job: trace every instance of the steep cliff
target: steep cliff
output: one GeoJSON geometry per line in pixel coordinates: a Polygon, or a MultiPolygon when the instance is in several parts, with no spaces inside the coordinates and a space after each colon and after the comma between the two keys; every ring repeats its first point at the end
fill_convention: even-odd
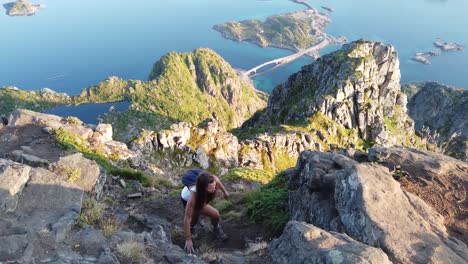
{"type": "MultiPolygon", "coordinates": [[[[408,106],[408,114],[414,120],[416,129],[420,131],[424,128],[429,129],[434,143],[438,144],[442,152],[456,158],[467,161],[468,155],[468,120],[466,116],[468,112],[468,90],[449,86],[433,82],[419,83],[402,86],[402,90],[409,96],[408,106]],[[434,136],[437,132],[438,136],[434,136]]],[[[427,134],[427,130],[421,133],[427,134]]]]}
{"type": "Polygon", "coordinates": [[[285,124],[298,124],[308,125],[310,117],[319,112],[328,117],[341,126],[347,129],[355,129],[361,139],[374,142],[380,145],[406,144],[410,145],[414,143],[413,134],[413,124],[406,114],[406,95],[400,91],[400,77],[399,62],[396,50],[392,47],[377,42],[363,41],[358,41],[345,45],[341,50],[322,57],[312,64],[304,67],[297,73],[291,76],[287,82],[275,88],[270,96],[267,109],[260,117],[256,117],[258,121],[249,122],[248,125],[261,123],[274,125],[285,124]]]}

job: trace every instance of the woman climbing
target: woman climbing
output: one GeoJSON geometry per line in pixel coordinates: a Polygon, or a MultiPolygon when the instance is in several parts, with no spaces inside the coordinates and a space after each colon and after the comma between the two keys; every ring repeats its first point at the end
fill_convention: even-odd
{"type": "Polygon", "coordinates": [[[189,253],[193,253],[192,231],[197,222],[199,217],[201,214],[210,217],[214,232],[217,238],[223,240],[227,239],[227,238],[220,226],[220,212],[209,204],[216,196],[216,191],[219,187],[223,193],[225,199],[229,199],[229,195],[219,178],[208,173],[197,170],[193,170],[186,173],[183,178],[196,178],[196,181],[194,185],[190,186],[184,182],[185,186],[181,193],[181,199],[185,209],[184,223],[185,241],[185,250],[189,253]]]}

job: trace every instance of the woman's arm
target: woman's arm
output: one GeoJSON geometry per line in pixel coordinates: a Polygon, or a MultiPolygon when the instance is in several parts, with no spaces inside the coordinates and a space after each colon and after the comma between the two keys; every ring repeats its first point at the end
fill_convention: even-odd
{"type": "Polygon", "coordinates": [[[193,252],[193,246],[191,230],[191,223],[195,206],[195,201],[196,197],[194,192],[190,192],[190,196],[186,206],[184,218],[184,231],[186,240],[185,244],[185,248],[186,250],[189,254],[193,252]]]}
{"type": "Polygon", "coordinates": [[[219,178],[220,177],[214,176],[216,184],[216,186],[220,188],[222,191],[224,195],[224,198],[227,199],[229,198],[229,194],[225,188],[225,187],[219,178]]]}

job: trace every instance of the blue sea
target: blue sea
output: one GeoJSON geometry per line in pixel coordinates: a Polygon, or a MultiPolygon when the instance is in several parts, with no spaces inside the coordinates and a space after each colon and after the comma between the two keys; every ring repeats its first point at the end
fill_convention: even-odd
{"type": "MultiPolygon", "coordinates": [[[[189,0],[169,1],[165,0],[103,1],[87,0],[73,1],[51,0],[34,0],[34,3],[43,3],[47,6],[32,17],[9,17],[4,12],[0,13],[0,87],[10,85],[29,90],[47,87],[59,92],[73,94],[110,76],[117,76],[127,79],[139,79],[146,80],[153,65],[161,56],[170,51],[189,52],[198,47],[209,47],[217,52],[236,68],[248,69],[269,60],[288,55],[293,52],[272,48],[261,48],[248,43],[239,43],[224,39],[220,34],[212,29],[212,25],[232,20],[263,19],[271,15],[300,10],[306,7],[286,0],[189,0]]],[[[353,40],[364,38],[395,45],[399,52],[403,82],[433,80],[461,87],[468,88],[468,51],[445,53],[441,56],[431,58],[432,65],[423,65],[409,60],[415,52],[435,50],[433,43],[438,37],[447,42],[455,41],[468,47],[468,15],[468,0],[454,0],[308,0],[312,5],[324,12],[321,6],[330,6],[336,9],[330,15],[333,21],[326,32],[332,35],[341,35],[353,40]]],[[[304,58],[253,79],[258,89],[268,92],[304,65],[312,62],[310,58],[304,58]]],[[[338,49],[337,45],[323,50],[322,54],[338,49]]],[[[9,1],[1,0],[1,5],[9,1]]]]}

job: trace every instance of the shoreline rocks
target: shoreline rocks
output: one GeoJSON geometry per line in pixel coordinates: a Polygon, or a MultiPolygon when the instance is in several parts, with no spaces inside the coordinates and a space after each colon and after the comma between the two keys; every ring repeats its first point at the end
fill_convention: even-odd
{"type": "Polygon", "coordinates": [[[35,14],[41,9],[45,7],[45,5],[43,4],[33,4],[26,0],[18,0],[14,2],[7,3],[3,5],[6,10],[6,14],[10,16],[30,16],[35,14]]]}
{"type": "Polygon", "coordinates": [[[434,44],[434,46],[442,50],[443,51],[460,51],[464,50],[464,46],[460,44],[453,42],[448,42],[436,41],[432,44],[434,44]]]}
{"type": "Polygon", "coordinates": [[[440,52],[436,52],[430,51],[428,52],[420,52],[416,53],[414,57],[411,58],[411,60],[419,62],[427,65],[431,64],[429,57],[438,56],[442,55],[441,54],[440,52]]]}

